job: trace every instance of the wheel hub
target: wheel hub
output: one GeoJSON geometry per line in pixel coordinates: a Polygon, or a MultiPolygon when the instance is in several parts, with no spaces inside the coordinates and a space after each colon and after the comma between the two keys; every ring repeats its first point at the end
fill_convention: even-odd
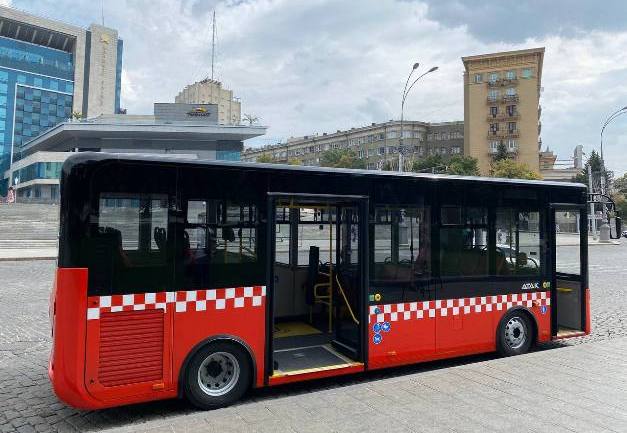
{"type": "Polygon", "coordinates": [[[505,339],[508,345],[512,349],[517,349],[521,347],[525,344],[526,340],[526,327],[523,321],[520,317],[512,317],[507,323],[505,327],[505,339]]]}
{"type": "Polygon", "coordinates": [[[240,373],[239,361],[230,353],[226,352],[216,352],[207,356],[201,364],[198,370],[198,385],[202,391],[211,396],[220,396],[226,394],[234,388],[238,381],[240,373]]]}

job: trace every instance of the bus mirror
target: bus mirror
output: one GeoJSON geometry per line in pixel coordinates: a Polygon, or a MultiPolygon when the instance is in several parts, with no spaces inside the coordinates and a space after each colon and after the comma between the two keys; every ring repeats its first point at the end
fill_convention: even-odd
{"type": "Polygon", "coordinates": [[[615,228],[610,230],[610,238],[613,239],[620,239],[622,234],[622,220],[619,216],[615,216],[610,219],[610,228],[614,227],[615,228]],[[614,220],[614,224],[611,223],[612,218],[614,220]]]}

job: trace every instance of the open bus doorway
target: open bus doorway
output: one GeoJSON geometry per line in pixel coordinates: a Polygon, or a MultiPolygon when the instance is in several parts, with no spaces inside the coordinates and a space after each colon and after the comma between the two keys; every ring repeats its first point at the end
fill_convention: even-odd
{"type": "Polygon", "coordinates": [[[570,337],[585,333],[589,321],[586,298],[587,294],[587,222],[584,218],[585,214],[581,209],[575,206],[565,206],[561,205],[555,207],[551,210],[550,233],[554,238],[553,266],[551,273],[553,280],[551,294],[553,314],[552,319],[553,334],[558,338],[570,337]]]}
{"type": "Polygon", "coordinates": [[[279,195],[272,198],[270,208],[273,213],[271,234],[273,251],[270,256],[271,280],[270,336],[271,360],[269,371],[271,379],[364,365],[363,343],[365,310],[364,297],[365,290],[364,271],[367,255],[364,251],[366,244],[365,215],[366,205],[356,198],[337,196],[289,196],[279,195]]]}

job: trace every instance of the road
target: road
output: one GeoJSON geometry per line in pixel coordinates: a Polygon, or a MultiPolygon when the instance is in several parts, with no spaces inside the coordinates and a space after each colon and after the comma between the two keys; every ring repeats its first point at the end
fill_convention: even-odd
{"type": "Polygon", "coordinates": [[[274,431],[324,432],[331,431],[451,431],[509,430],[548,431],[627,431],[627,381],[625,360],[627,355],[627,296],[625,283],[627,246],[625,242],[618,246],[594,246],[589,249],[590,257],[593,332],[590,336],[540,347],[536,353],[515,358],[499,359],[491,354],[395,369],[348,378],[321,381],[273,389],[254,391],[237,406],[212,412],[197,412],[183,401],[176,400],[137,405],[100,411],[77,411],[58,401],[52,392],[46,373],[50,342],[47,303],[55,265],[54,261],[0,262],[1,285],[0,290],[0,432],[91,431],[110,429],[124,431],[274,431]],[[544,409],[523,396],[517,397],[516,384],[525,384],[535,389],[552,415],[525,416],[533,408],[540,414],[544,409]],[[560,363],[572,362],[573,357],[581,357],[581,368],[598,369],[598,372],[558,369],[560,363]],[[599,377],[617,381],[613,387],[594,382],[599,377]],[[552,382],[561,376],[565,379],[554,387],[556,395],[551,395],[552,382]],[[507,383],[493,384],[504,374],[509,375],[507,383]],[[581,382],[578,394],[568,386],[581,382]],[[571,408],[569,395],[578,397],[571,408]],[[586,343],[582,348],[561,348],[586,343]],[[481,416],[472,415],[481,407],[481,416]],[[551,351],[548,364],[546,349],[551,351]],[[514,409],[519,398],[520,410],[514,409]]]}

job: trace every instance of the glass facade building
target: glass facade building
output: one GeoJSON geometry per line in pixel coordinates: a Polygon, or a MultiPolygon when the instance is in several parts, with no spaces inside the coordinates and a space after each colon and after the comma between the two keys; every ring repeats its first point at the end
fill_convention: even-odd
{"type": "MultiPolygon", "coordinates": [[[[71,53],[0,36],[0,173],[6,171],[12,163],[21,159],[21,150],[26,143],[46,130],[71,117],[73,100],[74,82],[74,59],[71,53]]],[[[8,178],[0,188],[0,196],[6,192],[8,178]]]]}

